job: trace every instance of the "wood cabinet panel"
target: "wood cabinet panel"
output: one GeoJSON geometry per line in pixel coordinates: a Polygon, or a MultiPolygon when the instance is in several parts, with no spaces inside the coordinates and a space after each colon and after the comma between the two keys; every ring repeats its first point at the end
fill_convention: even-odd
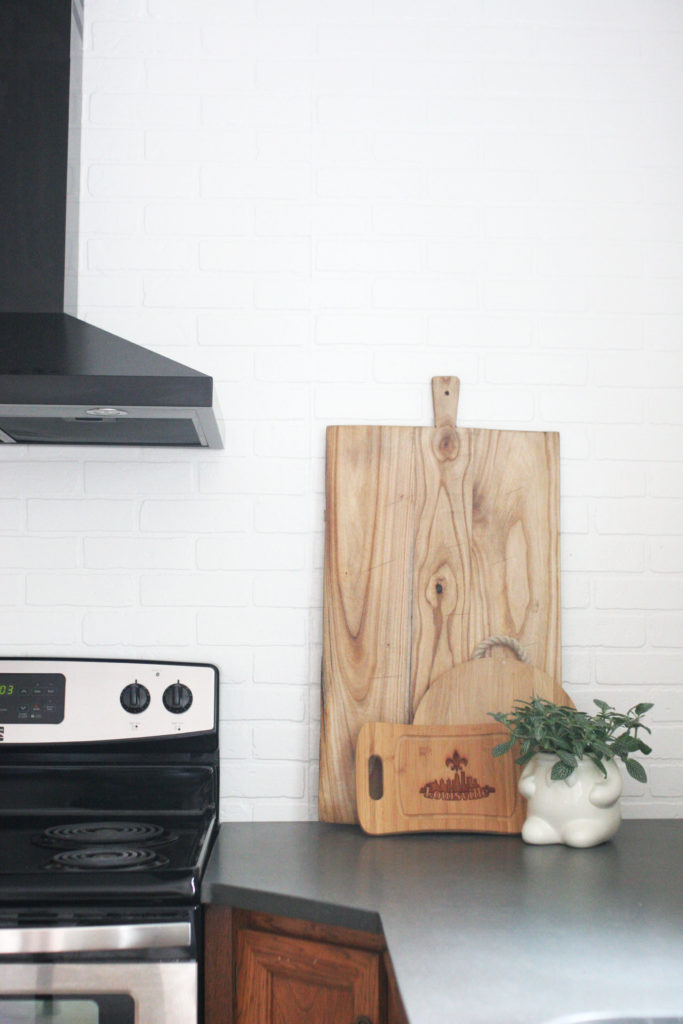
{"type": "Polygon", "coordinates": [[[239,931],[237,943],[237,1024],[351,1024],[363,1014],[373,1022],[379,1022],[380,1004],[380,954],[339,946],[245,929],[239,931]]]}
{"type": "Polygon", "coordinates": [[[360,1018],[375,1024],[409,1024],[400,998],[386,944],[382,935],[257,912],[244,911],[222,906],[208,906],[205,910],[205,963],[204,1024],[354,1024],[360,1018]]]}

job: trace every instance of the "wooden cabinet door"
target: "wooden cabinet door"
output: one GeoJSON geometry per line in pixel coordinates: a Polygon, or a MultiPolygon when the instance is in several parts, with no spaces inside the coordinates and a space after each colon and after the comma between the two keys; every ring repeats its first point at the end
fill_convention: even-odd
{"type": "Polygon", "coordinates": [[[353,1024],[360,1017],[366,1017],[374,1024],[380,1024],[380,953],[245,929],[238,931],[237,954],[237,1024],[353,1024]]]}

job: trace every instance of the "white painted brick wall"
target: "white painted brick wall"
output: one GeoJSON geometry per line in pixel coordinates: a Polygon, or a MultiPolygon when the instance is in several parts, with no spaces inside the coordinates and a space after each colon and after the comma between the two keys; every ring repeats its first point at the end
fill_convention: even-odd
{"type": "Polygon", "coordinates": [[[625,814],[642,818],[683,813],[683,379],[681,361],[683,326],[683,5],[665,2],[506,0],[454,4],[451,0],[240,0],[89,0],[86,4],[78,312],[99,325],[215,375],[226,422],[226,451],[205,453],[143,450],[3,449],[0,479],[0,588],[6,653],[155,657],[213,661],[221,671],[222,814],[224,818],[305,818],[316,816],[323,517],[324,428],[330,422],[430,423],[430,376],[453,373],[462,379],[461,424],[560,431],[562,454],[563,665],[566,687],[582,708],[598,695],[621,707],[652,699],[654,740],[647,787],[627,782],[625,814]]]}

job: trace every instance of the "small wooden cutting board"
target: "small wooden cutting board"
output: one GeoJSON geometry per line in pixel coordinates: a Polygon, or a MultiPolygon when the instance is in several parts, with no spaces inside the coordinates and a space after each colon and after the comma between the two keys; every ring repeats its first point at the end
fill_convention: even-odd
{"type": "Polygon", "coordinates": [[[521,832],[525,811],[525,802],[516,790],[521,768],[511,764],[510,757],[493,758],[492,748],[508,739],[507,732],[494,722],[489,725],[437,726],[398,725],[385,723],[367,723],[361,728],[356,749],[356,796],[360,825],[370,835],[425,831],[471,831],[515,834],[521,832]]]}

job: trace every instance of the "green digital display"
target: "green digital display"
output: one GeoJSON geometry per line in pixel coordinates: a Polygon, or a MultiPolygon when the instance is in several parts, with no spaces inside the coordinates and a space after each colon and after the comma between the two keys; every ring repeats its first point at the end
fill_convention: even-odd
{"type": "Polygon", "coordinates": [[[13,695],[15,689],[14,685],[0,684],[0,696],[9,696],[13,695]]]}

